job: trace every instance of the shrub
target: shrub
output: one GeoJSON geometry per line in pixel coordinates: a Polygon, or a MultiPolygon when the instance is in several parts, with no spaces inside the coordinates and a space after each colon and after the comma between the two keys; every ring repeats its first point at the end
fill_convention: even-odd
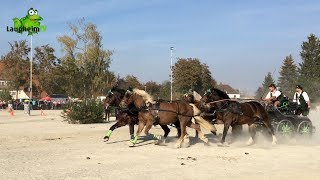
{"type": "Polygon", "coordinates": [[[93,100],[88,100],[87,102],[83,101],[83,102],[74,103],[70,104],[69,108],[65,109],[63,113],[63,117],[70,123],[84,124],[97,123],[103,123],[104,121],[103,117],[104,115],[104,108],[101,102],[97,102],[93,100]]]}
{"type": "Polygon", "coordinates": [[[11,96],[9,91],[5,90],[4,91],[0,91],[0,100],[8,101],[12,99],[12,96],[11,96]]]}

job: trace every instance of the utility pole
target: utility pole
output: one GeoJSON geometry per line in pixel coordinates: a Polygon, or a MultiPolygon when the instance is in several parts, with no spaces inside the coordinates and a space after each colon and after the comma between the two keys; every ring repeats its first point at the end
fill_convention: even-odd
{"type": "Polygon", "coordinates": [[[173,64],[173,53],[174,47],[170,47],[170,52],[171,56],[170,57],[171,61],[170,66],[170,102],[172,102],[173,96],[173,84],[172,86],[173,82],[173,68],[172,70],[173,64]]]}

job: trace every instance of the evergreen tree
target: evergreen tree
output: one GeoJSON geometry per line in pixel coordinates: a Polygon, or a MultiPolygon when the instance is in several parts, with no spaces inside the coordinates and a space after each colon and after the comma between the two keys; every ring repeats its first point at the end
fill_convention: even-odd
{"type": "Polygon", "coordinates": [[[286,56],[284,60],[280,71],[279,84],[280,89],[284,94],[290,98],[292,97],[295,91],[295,85],[297,84],[298,76],[297,67],[294,63],[294,61],[291,55],[287,56],[286,56]]]}
{"type": "Polygon", "coordinates": [[[264,91],[262,87],[258,87],[258,88],[255,93],[255,98],[258,99],[263,98],[264,91]]]}
{"type": "Polygon", "coordinates": [[[265,96],[267,95],[268,91],[268,86],[271,84],[275,84],[275,82],[272,76],[271,72],[268,72],[268,73],[265,77],[261,87],[258,88],[256,92],[256,98],[266,97],[265,96]]]}
{"type": "Polygon", "coordinates": [[[299,78],[299,83],[303,86],[305,91],[310,95],[311,101],[315,101],[318,97],[320,92],[320,40],[313,34],[312,34],[308,37],[308,41],[303,42],[301,48],[302,46],[302,49],[300,53],[302,61],[303,62],[299,64],[300,66],[298,70],[300,75],[299,78]]]}

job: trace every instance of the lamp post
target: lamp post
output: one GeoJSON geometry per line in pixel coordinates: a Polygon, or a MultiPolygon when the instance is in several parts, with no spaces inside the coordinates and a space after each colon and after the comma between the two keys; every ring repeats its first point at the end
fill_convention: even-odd
{"type": "Polygon", "coordinates": [[[170,47],[170,51],[171,57],[170,55],[171,59],[170,57],[171,61],[170,68],[170,100],[172,103],[173,95],[173,85],[172,87],[173,81],[173,75],[172,77],[173,73],[173,68],[172,70],[173,64],[173,56],[172,58],[173,54],[174,47],[170,47]]]}
{"type": "Polygon", "coordinates": [[[33,64],[32,60],[33,62],[33,50],[32,43],[33,45],[32,41],[32,37],[33,37],[31,34],[30,39],[31,48],[30,51],[30,88],[29,86],[30,90],[29,88],[30,92],[30,100],[28,106],[29,106],[28,113],[30,117],[31,113],[31,106],[33,106],[29,104],[31,103],[32,105],[32,90],[33,92],[32,87],[32,73],[33,69],[32,64],[33,66],[32,62],[33,64]]]}

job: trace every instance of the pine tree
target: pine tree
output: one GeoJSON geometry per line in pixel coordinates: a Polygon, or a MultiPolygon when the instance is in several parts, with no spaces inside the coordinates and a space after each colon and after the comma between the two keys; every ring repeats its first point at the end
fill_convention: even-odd
{"type": "Polygon", "coordinates": [[[295,85],[297,85],[298,76],[297,67],[294,63],[294,61],[291,55],[287,56],[286,56],[284,60],[280,71],[279,84],[280,89],[285,95],[289,97],[293,96],[293,95],[295,91],[295,85]]]}
{"type": "Polygon", "coordinates": [[[298,70],[300,75],[299,78],[299,83],[303,86],[305,91],[310,95],[311,101],[315,101],[318,97],[320,92],[320,41],[318,37],[317,37],[313,34],[312,34],[308,37],[308,41],[302,43],[302,49],[300,53],[302,59],[302,63],[299,64],[300,66],[298,70]]]}
{"type": "Polygon", "coordinates": [[[275,82],[272,76],[271,72],[268,72],[268,73],[265,77],[261,87],[258,88],[256,92],[256,98],[258,98],[265,97],[268,92],[268,86],[271,84],[275,84],[275,82]]]}
{"type": "Polygon", "coordinates": [[[263,98],[264,91],[262,87],[258,87],[258,88],[255,93],[255,98],[258,99],[263,98]]]}

